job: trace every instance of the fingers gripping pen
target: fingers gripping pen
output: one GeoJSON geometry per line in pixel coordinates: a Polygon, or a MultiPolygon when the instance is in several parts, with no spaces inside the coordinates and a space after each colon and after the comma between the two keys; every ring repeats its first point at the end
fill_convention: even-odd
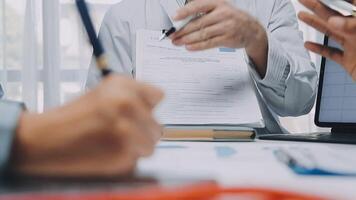
{"type": "Polygon", "coordinates": [[[175,32],[180,31],[182,29],[189,23],[197,17],[198,16],[190,16],[184,19],[179,21],[173,22],[173,27],[163,33],[159,40],[161,41],[166,38],[168,37],[175,32]]]}

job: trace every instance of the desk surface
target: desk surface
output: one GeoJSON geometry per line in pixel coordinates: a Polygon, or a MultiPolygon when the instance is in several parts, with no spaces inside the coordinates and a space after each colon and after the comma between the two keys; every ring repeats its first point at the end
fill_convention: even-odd
{"type": "Polygon", "coordinates": [[[166,180],[169,176],[173,179],[176,177],[182,178],[209,179],[214,179],[224,186],[251,187],[264,187],[282,189],[292,191],[321,195],[327,197],[347,199],[356,199],[356,177],[305,176],[301,176],[294,173],[284,164],[278,161],[273,153],[273,149],[280,148],[307,148],[321,150],[325,149],[341,152],[351,156],[356,156],[356,145],[324,144],[271,141],[256,141],[258,142],[234,143],[223,143],[219,142],[215,143],[202,142],[198,143],[190,142],[162,142],[158,144],[155,154],[151,158],[140,160],[138,169],[139,173],[153,175],[159,179],[166,180]]]}

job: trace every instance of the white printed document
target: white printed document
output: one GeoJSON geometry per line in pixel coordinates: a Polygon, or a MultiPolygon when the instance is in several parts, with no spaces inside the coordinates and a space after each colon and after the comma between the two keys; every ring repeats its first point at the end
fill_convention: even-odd
{"type": "Polygon", "coordinates": [[[253,87],[246,62],[244,60],[244,54],[242,50],[223,48],[197,52],[189,52],[183,47],[177,47],[173,45],[169,39],[158,41],[161,33],[158,31],[141,30],[137,32],[136,51],[136,79],[152,84],[162,89],[165,93],[165,98],[157,110],[157,116],[161,123],[167,125],[185,125],[240,126],[256,128],[264,127],[261,113],[253,87]]]}

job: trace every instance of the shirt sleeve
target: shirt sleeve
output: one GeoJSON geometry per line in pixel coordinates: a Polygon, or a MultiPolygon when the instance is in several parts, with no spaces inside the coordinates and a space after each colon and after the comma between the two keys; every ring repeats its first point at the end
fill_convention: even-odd
{"type": "Polygon", "coordinates": [[[304,45],[302,33],[298,29],[298,24],[295,11],[291,2],[287,0],[276,0],[270,21],[266,29],[268,38],[268,58],[266,76],[262,79],[256,71],[253,62],[249,61],[252,76],[256,83],[258,89],[269,108],[280,116],[297,116],[306,114],[310,111],[314,104],[316,94],[317,76],[317,72],[304,45]]]}
{"type": "MultiPolygon", "coordinates": [[[[121,16],[117,16],[113,9],[112,9],[107,12],[104,18],[99,32],[99,36],[105,48],[106,55],[111,69],[117,73],[125,75],[133,75],[133,63],[132,52],[133,44],[131,44],[130,37],[131,33],[129,27],[130,25],[128,21],[123,20],[121,16]]],[[[99,83],[101,79],[101,75],[96,66],[95,58],[93,57],[90,65],[87,83],[86,86],[88,88],[93,88],[99,83]]]]}
{"type": "Polygon", "coordinates": [[[2,100],[0,100],[0,172],[3,171],[7,164],[10,156],[12,143],[15,135],[15,133],[19,118],[24,108],[22,104],[20,103],[2,100]]]}

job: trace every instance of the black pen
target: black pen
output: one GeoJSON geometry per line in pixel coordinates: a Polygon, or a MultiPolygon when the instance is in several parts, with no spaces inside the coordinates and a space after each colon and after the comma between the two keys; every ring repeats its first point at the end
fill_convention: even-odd
{"type": "MultiPolygon", "coordinates": [[[[191,15],[193,16],[189,16],[182,20],[178,21],[172,21],[173,25],[171,28],[166,31],[164,31],[159,39],[159,41],[161,41],[166,38],[173,34],[174,33],[179,31],[182,29],[189,23],[193,20],[200,16],[201,15],[191,15]]],[[[189,1],[187,0],[183,0],[183,2],[179,0],[176,0],[176,1],[178,8],[180,8],[186,5],[189,1]]],[[[163,7],[165,7],[168,5],[163,4],[163,7]]],[[[169,10],[168,8],[165,9],[169,10]]]]}
{"type": "Polygon", "coordinates": [[[104,77],[110,74],[112,71],[109,69],[107,60],[105,54],[104,49],[98,37],[97,37],[95,29],[93,23],[89,14],[88,8],[86,3],[85,0],[76,0],[76,2],[77,8],[79,12],[83,23],[85,28],[91,44],[93,47],[94,54],[96,59],[97,66],[101,71],[102,76],[104,77]]]}

